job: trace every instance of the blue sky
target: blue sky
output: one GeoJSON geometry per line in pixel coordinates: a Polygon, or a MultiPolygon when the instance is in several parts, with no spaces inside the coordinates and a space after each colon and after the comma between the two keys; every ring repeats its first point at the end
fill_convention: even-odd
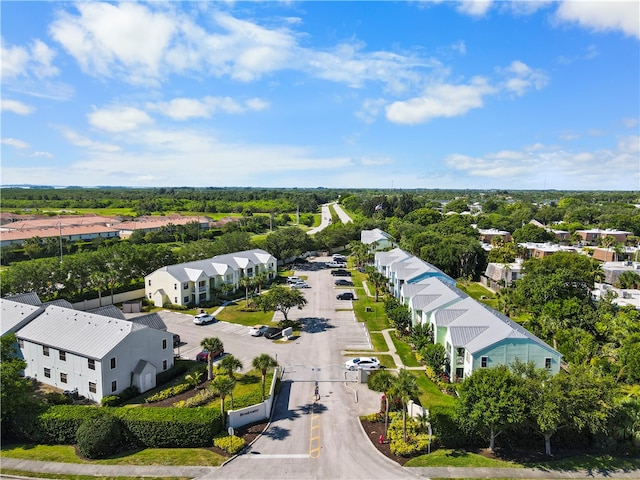
{"type": "Polygon", "coordinates": [[[640,190],[640,2],[624,1],[305,2],[1,2],[2,68],[1,183],[50,185],[307,187],[640,190]]]}

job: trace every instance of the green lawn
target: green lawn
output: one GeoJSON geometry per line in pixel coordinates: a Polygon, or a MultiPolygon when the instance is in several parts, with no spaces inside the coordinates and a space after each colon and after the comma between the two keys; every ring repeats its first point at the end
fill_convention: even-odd
{"type": "Polygon", "coordinates": [[[218,466],[228,459],[203,448],[178,448],[156,449],[143,449],[129,452],[105,459],[87,461],[76,455],[74,446],[68,445],[30,445],[20,444],[6,445],[2,444],[1,455],[5,457],[67,463],[111,465],[183,465],[218,466]]]}
{"type": "Polygon", "coordinates": [[[434,451],[430,454],[419,456],[408,461],[404,466],[411,467],[459,467],[480,468],[484,467],[513,468],[522,468],[522,465],[516,463],[488,458],[478,454],[456,449],[439,449],[434,451]]]}
{"type": "Polygon", "coordinates": [[[247,310],[246,305],[244,300],[242,300],[226,306],[216,317],[218,320],[243,325],[248,326],[248,327],[262,324],[267,325],[271,325],[273,316],[273,312],[264,312],[261,310],[247,310]]]}
{"type": "MultiPolygon", "coordinates": [[[[640,457],[635,456],[623,457],[614,457],[607,454],[593,455],[585,454],[563,459],[526,463],[525,466],[529,467],[546,468],[555,470],[572,471],[584,469],[596,471],[602,471],[618,469],[631,470],[640,469],[640,457]]],[[[540,442],[542,446],[542,440],[540,442]]]]}
{"type": "MultiPolygon", "coordinates": [[[[0,468],[0,473],[7,475],[30,478],[43,479],[68,480],[96,480],[97,476],[78,475],[51,473],[44,473],[0,468]]],[[[98,477],[102,480],[183,480],[190,480],[192,477],[113,477],[109,476],[107,477],[98,477]]]]}
{"type": "Polygon", "coordinates": [[[392,331],[390,335],[395,346],[397,353],[400,357],[404,365],[408,367],[418,367],[422,365],[418,362],[416,358],[414,353],[409,345],[401,339],[397,338],[395,334],[392,331]]]}
{"type": "Polygon", "coordinates": [[[420,403],[423,407],[428,409],[435,406],[452,407],[455,403],[455,398],[449,395],[442,393],[438,388],[426,375],[423,371],[412,371],[416,378],[420,391],[419,399],[420,403]]]}
{"type": "Polygon", "coordinates": [[[376,332],[372,332],[374,333],[370,333],[370,336],[374,351],[379,352],[387,352],[388,348],[387,344],[382,333],[376,332]]]}
{"type": "Polygon", "coordinates": [[[498,299],[496,294],[479,283],[475,282],[458,282],[456,286],[462,290],[477,301],[485,304],[492,308],[497,309],[498,307],[498,299]]]}

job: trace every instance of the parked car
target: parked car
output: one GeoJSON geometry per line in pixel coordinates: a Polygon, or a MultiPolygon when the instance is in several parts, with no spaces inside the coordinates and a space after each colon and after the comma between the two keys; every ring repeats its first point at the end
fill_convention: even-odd
{"type": "Polygon", "coordinates": [[[257,325],[249,329],[249,333],[251,336],[258,337],[264,335],[265,331],[269,328],[266,326],[261,325],[257,325]]]}
{"type": "Polygon", "coordinates": [[[294,276],[291,276],[287,277],[287,283],[290,284],[297,283],[303,281],[300,277],[294,276]]]}
{"type": "Polygon", "coordinates": [[[379,361],[376,357],[358,357],[349,360],[345,362],[345,366],[347,369],[352,371],[360,369],[363,370],[377,370],[383,368],[379,361]]]}
{"type": "Polygon", "coordinates": [[[173,334],[173,346],[174,348],[179,346],[181,342],[181,338],[180,335],[176,334],[173,334]]]}
{"type": "Polygon", "coordinates": [[[271,340],[276,338],[281,335],[282,331],[282,329],[275,327],[268,327],[263,334],[264,337],[271,340]]]}
{"type": "MultiPolygon", "coordinates": [[[[208,350],[205,349],[196,355],[196,360],[200,362],[207,362],[208,360],[208,350]]],[[[223,355],[224,353],[224,349],[222,349],[213,352],[213,357],[214,359],[219,357],[223,355]]]]}
{"type": "Polygon", "coordinates": [[[302,281],[298,282],[290,284],[290,288],[297,289],[306,288],[310,288],[310,287],[306,282],[302,281]]]}
{"type": "Polygon", "coordinates": [[[346,263],[347,261],[346,257],[343,255],[338,254],[334,254],[332,258],[334,262],[339,262],[346,263]]]}
{"type": "Polygon", "coordinates": [[[214,323],[216,320],[214,316],[210,314],[206,313],[202,313],[195,315],[195,316],[193,320],[194,324],[199,325],[205,325],[210,323],[214,323]]]}
{"type": "Polygon", "coordinates": [[[334,261],[327,263],[327,265],[330,268],[341,268],[346,267],[346,262],[338,262],[334,261]]]}
{"type": "Polygon", "coordinates": [[[354,284],[352,281],[344,279],[339,279],[335,281],[335,285],[338,286],[353,286],[354,284]]]}
{"type": "Polygon", "coordinates": [[[341,300],[355,300],[355,295],[351,292],[344,292],[337,295],[336,294],[336,299],[341,300]]]}
{"type": "Polygon", "coordinates": [[[351,272],[347,271],[349,270],[341,269],[334,269],[336,270],[332,270],[331,273],[334,276],[351,276],[351,272]]]}

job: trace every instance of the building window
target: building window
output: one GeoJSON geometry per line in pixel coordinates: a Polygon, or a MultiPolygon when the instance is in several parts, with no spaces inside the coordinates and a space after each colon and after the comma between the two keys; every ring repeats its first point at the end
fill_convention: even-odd
{"type": "Polygon", "coordinates": [[[486,369],[488,361],[488,357],[481,357],[481,367],[486,369]]]}
{"type": "Polygon", "coordinates": [[[95,360],[93,359],[88,359],[88,368],[92,370],[95,370],[95,360]]]}
{"type": "Polygon", "coordinates": [[[61,372],[60,375],[60,382],[66,384],[67,382],[67,374],[61,372]]]}
{"type": "Polygon", "coordinates": [[[45,356],[49,356],[49,347],[47,346],[43,346],[43,355],[45,356]]]}
{"type": "Polygon", "coordinates": [[[50,368],[46,368],[45,366],[44,371],[44,376],[47,378],[51,378],[51,372],[50,368]]]}
{"type": "Polygon", "coordinates": [[[167,348],[167,341],[168,340],[164,339],[162,341],[162,348],[163,350],[167,348]]]}
{"type": "Polygon", "coordinates": [[[59,359],[62,361],[66,361],[66,352],[61,350],[59,352],[59,359]]]}
{"type": "Polygon", "coordinates": [[[177,284],[174,284],[174,290],[177,290],[177,284]]]}
{"type": "Polygon", "coordinates": [[[117,389],[117,380],[116,382],[115,380],[111,382],[111,392],[115,392],[117,389]]]}
{"type": "Polygon", "coordinates": [[[546,357],[545,360],[545,367],[546,369],[550,369],[552,364],[552,359],[550,357],[546,357]]]}
{"type": "Polygon", "coordinates": [[[186,290],[188,290],[189,286],[189,284],[188,283],[184,283],[183,285],[183,289],[186,290]]]}
{"type": "Polygon", "coordinates": [[[179,297],[174,297],[174,303],[177,304],[178,302],[177,298],[179,297]]]}
{"type": "Polygon", "coordinates": [[[188,303],[189,301],[189,296],[185,296],[184,299],[184,303],[188,303]]]}
{"type": "Polygon", "coordinates": [[[163,370],[167,370],[168,363],[167,360],[163,360],[163,370]]]}
{"type": "Polygon", "coordinates": [[[18,339],[18,345],[20,349],[24,348],[24,340],[22,339],[18,339]]]}
{"type": "Polygon", "coordinates": [[[111,369],[115,369],[116,367],[116,358],[114,357],[110,359],[110,367],[111,369]]]}
{"type": "Polygon", "coordinates": [[[148,286],[151,286],[151,279],[149,279],[148,282],[148,286]]]}
{"type": "Polygon", "coordinates": [[[96,393],[97,391],[97,387],[96,383],[92,382],[89,382],[89,392],[92,393],[96,393]]]}

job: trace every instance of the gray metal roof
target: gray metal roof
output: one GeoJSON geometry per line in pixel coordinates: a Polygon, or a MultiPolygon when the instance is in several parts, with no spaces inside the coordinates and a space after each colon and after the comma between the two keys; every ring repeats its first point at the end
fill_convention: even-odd
{"type": "Polygon", "coordinates": [[[435,321],[436,327],[445,326],[449,325],[460,316],[468,311],[464,309],[452,309],[444,308],[435,312],[435,321]]]}
{"type": "Polygon", "coordinates": [[[46,302],[43,304],[45,307],[51,305],[72,309],[74,309],[73,305],[68,301],[64,299],[58,299],[46,302]]]}
{"type": "Polygon", "coordinates": [[[428,294],[419,294],[413,296],[410,301],[410,305],[414,310],[418,310],[422,311],[425,307],[439,299],[442,295],[434,294],[436,295],[428,294]]]}
{"type": "Polygon", "coordinates": [[[166,331],[167,327],[163,320],[157,312],[147,314],[143,315],[137,317],[129,318],[129,321],[143,325],[158,330],[166,331]]]}
{"type": "Polygon", "coordinates": [[[156,271],[165,271],[178,281],[182,282],[195,281],[199,279],[203,273],[208,278],[214,277],[219,275],[223,276],[230,270],[236,271],[241,269],[245,269],[250,262],[256,265],[262,265],[268,263],[271,259],[274,263],[277,260],[272,255],[265,251],[260,249],[255,249],[246,251],[220,255],[207,259],[166,266],[159,269],[156,271]]]}
{"type": "Polygon", "coordinates": [[[361,230],[361,243],[365,244],[369,244],[374,243],[380,240],[388,240],[392,241],[393,237],[389,234],[378,228],[374,228],[373,230],[361,230]]]}
{"type": "Polygon", "coordinates": [[[108,305],[88,310],[87,312],[112,318],[119,319],[126,319],[125,315],[119,308],[114,305],[108,305]]]}
{"type": "Polygon", "coordinates": [[[37,294],[33,292],[20,294],[3,297],[12,301],[35,306],[39,306],[43,304],[42,303],[37,294]]]}
{"type": "Polygon", "coordinates": [[[375,252],[375,263],[383,266],[387,266],[403,258],[406,258],[410,256],[410,254],[399,248],[395,248],[386,252],[375,252]]]}
{"type": "Polygon", "coordinates": [[[39,314],[44,311],[43,307],[24,303],[7,299],[3,297],[0,301],[1,308],[0,323],[0,336],[10,332],[15,332],[18,330],[39,314]]]}
{"type": "Polygon", "coordinates": [[[49,306],[46,310],[17,332],[17,337],[31,342],[78,354],[87,358],[101,359],[123,340],[126,336],[135,331],[148,327],[125,320],[115,319],[91,313],[68,309],[56,306],[49,306]]]}
{"type": "Polygon", "coordinates": [[[470,327],[467,326],[463,327],[450,327],[449,330],[451,336],[453,348],[466,346],[470,342],[485,332],[489,327],[485,326],[472,326],[470,327]]]}

